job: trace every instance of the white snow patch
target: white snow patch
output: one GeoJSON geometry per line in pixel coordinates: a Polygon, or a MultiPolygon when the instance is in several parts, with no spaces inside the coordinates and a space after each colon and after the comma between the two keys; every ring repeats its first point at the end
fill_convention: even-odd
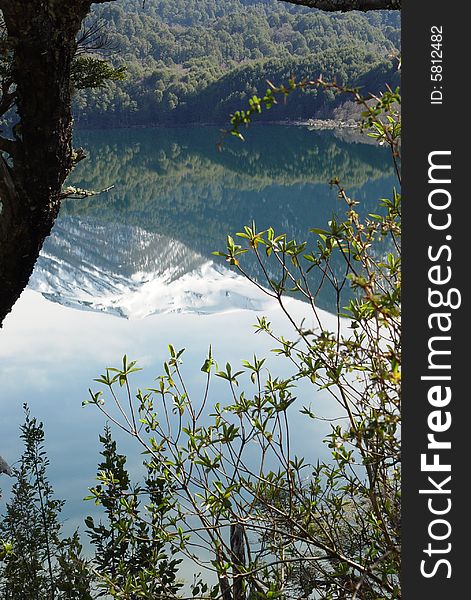
{"type": "Polygon", "coordinates": [[[264,310],[271,299],[261,290],[236,273],[215,263],[177,240],[128,225],[114,225],[111,229],[84,219],[68,218],[59,221],[51,237],[47,240],[29,284],[29,288],[42,294],[46,299],[64,306],[110,314],[130,319],[141,319],[155,314],[182,313],[212,314],[236,310],[264,310]],[[70,239],[76,239],[74,246],[69,243],[70,239]]]}

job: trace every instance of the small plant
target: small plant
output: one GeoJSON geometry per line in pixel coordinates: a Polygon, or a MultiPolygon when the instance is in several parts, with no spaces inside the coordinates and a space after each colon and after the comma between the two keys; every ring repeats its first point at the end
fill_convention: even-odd
{"type": "Polygon", "coordinates": [[[108,425],[100,439],[103,446],[102,457],[97,476],[98,484],[90,490],[92,494],[89,498],[103,508],[106,519],[97,523],[90,516],[85,520],[90,538],[95,549],[94,566],[101,597],[109,595],[115,598],[134,600],[139,598],[166,599],[176,598],[182,584],[177,579],[179,560],[166,551],[166,531],[173,521],[169,515],[173,507],[171,490],[154,462],[146,463],[146,475],[143,488],[131,486],[129,475],[125,467],[126,457],[117,452],[116,442],[112,438],[108,425]]]}
{"type": "Polygon", "coordinates": [[[21,428],[20,438],[24,441],[25,449],[17,468],[13,474],[16,480],[12,488],[12,496],[6,508],[6,513],[0,523],[0,539],[5,540],[2,544],[0,570],[0,598],[30,600],[91,600],[91,578],[87,563],[83,556],[77,533],[70,538],[62,538],[59,517],[64,503],[54,497],[53,490],[47,478],[47,469],[49,462],[44,449],[44,432],[43,425],[30,415],[29,408],[25,405],[25,421],[21,428]]]}

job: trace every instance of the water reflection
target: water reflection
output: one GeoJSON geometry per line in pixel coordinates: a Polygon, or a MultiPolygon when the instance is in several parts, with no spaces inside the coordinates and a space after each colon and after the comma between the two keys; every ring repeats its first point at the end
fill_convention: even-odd
{"type": "MultiPolygon", "coordinates": [[[[233,290],[237,280],[221,261],[213,261],[212,251],[224,248],[226,235],[242,230],[243,226],[255,221],[260,230],[269,226],[299,241],[307,239],[309,227],[323,227],[343,207],[328,183],[334,175],[361,202],[360,211],[365,213],[375,210],[378,198],[390,192],[395,181],[387,152],[373,145],[348,143],[330,131],[317,132],[298,127],[266,126],[251,130],[246,143],[231,139],[226,141],[222,153],[215,147],[221,133],[211,128],[99,131],[80,133],[77,142],[86,148],[91,158],[80,164],[71,181],[73,185],[90,189],[114,188],[106,194],[85,200],[66,202],[52,236],[47,240],[30,285],[50,299],[66,305],[108,312],[125,317],[140,317],[155,313],[173,311],[215,312],[231,308],[258,308],[261,302],[258,293],[240,298],[240,290],[233,290]]],[[[244,256],[244,267],[255,279],[264,280],[254,259],[249,254],[244,256]]],[[[334,311],[334,296],[326,287],[317,299],[320,307],[334,311]]],[[[341,260],[332,267],[341,271],[341,260]]]]}
{"type": "MultiPolygon", "coordinates": [[[[192,314],[158,314],[139,320],[129,320],[95,312],[74,310],[46,300],[41,295],[26,289],[0,332],[0,427],[1,455],[11,464],[15,464],[24,449],[18,435],[19,426],[23,421],[22,403],[27,402],[33,415],[45,423],[46,449],[50,459],[49,476],[57,495],[67,501],[61,518],[67,519],[66,530],[69,534],[80,525],[83,532],[83,517],[99,510],[90,502],[82,502],[94,482],[100,449],[98,439],[106,420],[94,406],[80,406],[88,396],[88,387],[96,391],[101,387],[93,381],[108,367],[120,365],[123,354],[138,361],[143,370],[133,376],[133,389],[155,387],[155,378],[163,372],[162,363],[168,359],[168,342],[179,349],[186,348],[182,369],[190,396],[198,404],[205,393],[206,376],[200,370],[211,344],[215,358],[222,367],[228,361],[239,367],[242,359],[249,359],[254,355],[267,357],[266,365],[279,377],[289,376],[292,366],[270,352],[273,344],[268,336],[256,335],[252,326],[256,320],[253,311],[243,310],[213,314],[202,317],[192,314]]],[[[298,403],[290,408],[296,435],[292,451],[302,453],[314,461],[327,458],[328,448],[321,441],[329,426],[326,422],[312,422],[298,414],[303,404],[316,403],[316,411],[325,416],[335,414],[336,408],[327,396],[314,395],[312,387],[306,382],[298,387],[298,403]]],[[[113,433],[118,441],[120,451],[128,456],[128,466],[134,480],[138,481],[142,468],[142,448],[115,427],[113,433]]],[[[230,390],[221,379],[214,378],[207,407],[231,402],[230,390]]],[[[270,305],[263,311],[280,334],[290,337],[291,331],[282,311],[270,305]]],[[[0,485],[4,497],[0,500],[0,514],[9,496],[12,480],[2,476],[0,485]]],[[[307,305],[293,300],[290,308],[299,320],[307,313],[307,305]]],[[[333,326],[331,315],[326,315],[326,326],[333,326]]]]}
{"type": "MultiPolygon", "coordinates": [[[[256,318],[251,309],[263,309],[276,331],[289,337],[286,320],[279,309],[264,304],[263,295],[213,259],[212,251],[223,246],[227,232],[235,232],[254,219],[261,229],[270,225],[302,241],[310,226],[322,227],[339,204],[327,181],[337,175],[360,201],[363,213],[374,209],[377,199],[389,193],[394,181],[387,152],[370,145],[349,143],[330,132],[317,133],[290,127],[265,127],[251,130],[246,144],[229,139],[222,153],[215,146],[219,133],[213,129],[82,132],[77,141],[87,149],[91,158],[80,164],[70,184],[97,189],[115,184],[110,193],[83,201],[67,201],[37,264],[30,286],[43,295],[27,289],[0,331],[0,424],[1,454],[13,464],[23,451],[17,430],[23,419],[22,402],[29,402],[32,414],[45,423],[48,453],[51,460],[50,476],[58,496],[67,500],[64,517],[69,520],[69,531],[94,509],[81,501],[93,483],[98,459],[98,439],[105,419],[90,407],[80,407],[94,381],[106,366],[118,365],[125,353],[138,360],[144,371],[137,375],[135,386],[151,386],[167,356],[167,343],[187,348],[185,366],[190,393],[198,395],[205,389],[200,370],[210,343],[217,361],[236,365],[255,354],[268,357],[267,363],[279,377],[287,374],[287,365],[270,352],[274,344],[265,336],[254,335],[252,326],[256,318]],[[204,317],[179,312],[212,313],[204,317]],[[142,321],[114,317],[148,317],[142,321]]],[[[297,435],[292,446],[312,462],[324,458],[329,450],[320,442],[329,425],[323,422],[312,423],[298,414],[301,406],[315,400],[317,413],[327,416],[335,411],[326,395],[314,395],[311,385],[299,388],[298,401],[291,408],[297,435]]],[[[123,438],[119,449],[129,456],[129,469],[137,478],[142,457],[131,440],[123,438]]],[[[215,386],[211,402],[229,402],[225,388],[215,386]]],[[[292,301],[292,306],[301,320],[308,305],[292,301]]],[[[318,299],[321,307],[330,308],[328,295],[318,299]]],[[[11,480],[0,482],[6,499],[11,480]]],[[[249,263],[247,269],[258,278],[256,265],[249,263]]]]}

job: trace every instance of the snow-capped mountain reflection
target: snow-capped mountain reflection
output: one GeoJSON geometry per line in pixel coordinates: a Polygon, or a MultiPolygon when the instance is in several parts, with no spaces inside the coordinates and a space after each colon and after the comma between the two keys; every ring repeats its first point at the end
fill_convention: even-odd
{"type": "Polygon", "coordinates": [[[108,224],[99,222],[92,218],[66,217],[58,220],[51,236],[47,239],[29,284],[30,288],[41,293],[47,299],[71,307],[108,313],[127,318],[142,318],[155,313],[183,312],[212,313],[244,308],[255,310],[262,308],[266,300],[264,294],[231,271],[214,263],[180,242],[163,235],[148,232],[139,227],[116,223],[108,224]]]}

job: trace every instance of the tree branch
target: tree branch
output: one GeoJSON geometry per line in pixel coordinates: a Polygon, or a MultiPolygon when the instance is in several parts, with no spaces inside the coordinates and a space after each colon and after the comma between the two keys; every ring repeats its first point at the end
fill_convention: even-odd
{"type": "Polygon", "coordinates": [[[329,12],[347,12],[355,10],[366,12],[366,11],[377,10],[401,10],[402,0],[279,0],[279,1],[321,10],[329,12]]]}
{"type": "Polygon", "coordinates": [[[104,189],[98,191],[94,190],[88,190],[74,187],[70,186],[66,188],[61,192],[60,197],[61,200],[68,199],[82,199],[94,196],[105,193],[114,188],[114,184],[104,189]]]}

